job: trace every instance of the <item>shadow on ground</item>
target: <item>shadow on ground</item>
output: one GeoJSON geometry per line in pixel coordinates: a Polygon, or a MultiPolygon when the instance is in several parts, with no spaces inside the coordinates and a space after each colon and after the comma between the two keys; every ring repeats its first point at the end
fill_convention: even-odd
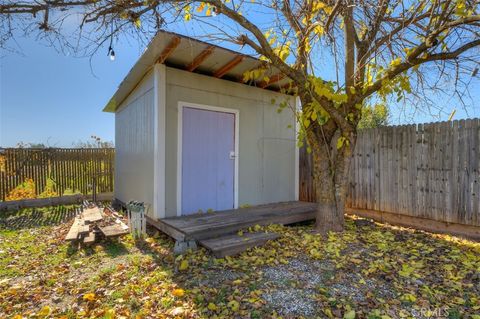
{"type": "Polygon", "coordinates": [[[18,210],[19,211],[4,212],[0,212],[0,229],[15,230],[20,230],[22,229],[58,225],[69,221],[75,217],[80,211],[80,206],[55,206],[57,207],[34,208],[18,210]]]}

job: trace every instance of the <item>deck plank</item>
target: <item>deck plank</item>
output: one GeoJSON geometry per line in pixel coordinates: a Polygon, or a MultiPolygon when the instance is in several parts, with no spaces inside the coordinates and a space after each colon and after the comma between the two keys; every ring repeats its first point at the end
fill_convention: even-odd
{"type": "Polygon", "coordinates": [[[176,240],[180,241],[184,241],[185,239],[185,234],[179,230],[174,227],[167,224],[162,221],[164,220],[158,220],[154,219],[149,216],[146,216],[147,222],[150,225],[161,231],[176,240]]]}
{"type": "Polygon", "coordinates": [[[262,205],[239,209],[192,215],[168,218],[155,221],[156,225],[151,222],[149,223],[177,240],[200,240],[209,238],[234,232],[241,229],[256,225],[283,224],[283,225],[306,221],[314,219],[315,215],[316,204],[312,203],[298,202],[286,202],[262,205]]]}
{"type": "Polygon", "coordinates": [[[267,241],[277,239],[281,235],[275,233],[256,232],[258,233],[246,233],[242,236],[236,235],[230,235],[209,239],[199,241],[200,244],[208,249],[218,258],[222,258],[226,256],[234,255],[242,252],[248,249],[253,247],[262,245],[266,243],[267,241]]]}
{"type": "Polygon", "coordinates": [[[228,223],[233,223],[253,218],[258,219],[275,217],[284,215],[286,213],[305,212],[310,210],[315,207],[315,204],[310,203],[292,202],[286,202],[282,203],[254,206],[252,207],[221,211],[210,213],[197,214],[163,219],[164,222],[179,229],[190,231],[196,230],[198,228],[207,228],[213,225],[217,225],[221,222],[228,223]]]}
{"type": "Polygon", "coordinates": [[[209,216],[196,215],[196,218],[186,220],[179,218],[163,220],[168,224],[187,233],[205,230],[211,227],[217,227],[224,226],[251,221],[252,222],[256,221],[267,220],[275,222],[278,219],[282,219],[286,216],[296,214],[303,214],[313,210],[315,206],[309,203],[308,205],[299,205],[296,203],[282,203],[282,205],[264,205],[248,208],[243,208],[236,210],[223,211],[204,214],[209,216]]]}

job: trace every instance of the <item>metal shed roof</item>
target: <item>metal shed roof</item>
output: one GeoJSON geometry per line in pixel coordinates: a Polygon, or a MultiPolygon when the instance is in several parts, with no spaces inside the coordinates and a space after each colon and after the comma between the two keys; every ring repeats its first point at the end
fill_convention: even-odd
{"type": "Polygon", "coordinates": [[[278,91],[289,83],[288,78],[283,77],[279,70],[270,65],[265,74],[269,79],[268,83],[261,80],[244,83],[243,74],[247,71],[260,67],[264,62],[256,58],[228,49],[189,37],[166,31],[159,31],[152,40],[145,51],[120,84],[117,90],[102,111],[109,112],[114,112],[119,105],[126,99],[152,67],[157,63],[163,63],[171,67],[237,82],[266,89],[278,91]]]}

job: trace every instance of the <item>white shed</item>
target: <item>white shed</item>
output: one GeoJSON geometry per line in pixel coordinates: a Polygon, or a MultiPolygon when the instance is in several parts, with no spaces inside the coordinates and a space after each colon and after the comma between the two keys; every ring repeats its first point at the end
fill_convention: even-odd
{"type": "Polygon", "coordinates": [[[186,215],[202,211],[234,209],[246,205],[255,205],[298,200],[299,169],[294,116],[290,110],[278,113],[279,104],[287,100],[291,107],[297,107],[297,100],[290,95],[279,93],[280,89],[288,83],[275,68],[269,68],[265,78],[244,83],[243,74],[247,71],[258,68],[264,62],[249,56],[181,35],[162,31],[157,34],[141,57],[130,71],[103,111],[115,113],[115,198],[123,203],[133,200],[144,201],[148,207],[148,215],[155,219],[186,215]]]}

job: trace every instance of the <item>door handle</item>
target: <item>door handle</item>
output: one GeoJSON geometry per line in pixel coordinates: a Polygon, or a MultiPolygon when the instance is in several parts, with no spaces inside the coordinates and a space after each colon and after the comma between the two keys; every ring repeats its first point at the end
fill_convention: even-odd
{"type": "Polygon", "coordinates": [[[229,159],[234,160],[236,158],[235,151],[230,151],[229,155],[229,159]]]}

